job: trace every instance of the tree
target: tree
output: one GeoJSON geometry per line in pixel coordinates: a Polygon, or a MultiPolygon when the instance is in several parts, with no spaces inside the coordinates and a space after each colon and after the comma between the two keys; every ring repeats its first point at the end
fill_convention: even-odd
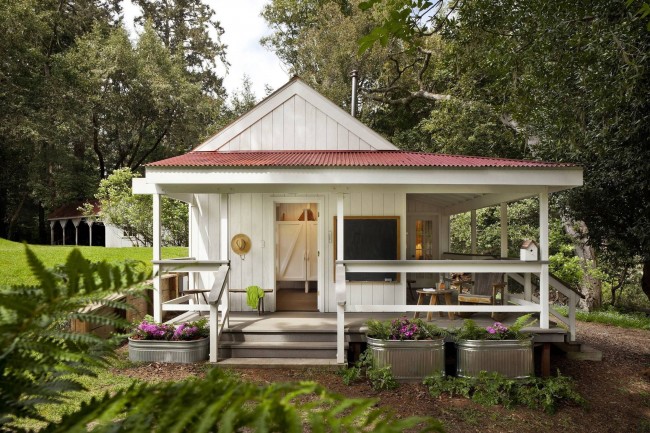
{"type": "MultiPolygon", "coordinates": [[[[51,79],[56,56],[70,48],[77,37],[90,31],[94,25],[112,26],[120,11],[119,2],[114,0],[2,0],[0,4],[0,50],[3,60],[0,64],[0,158],[13,164],[6,164],[0,175],[0,236],[21,239],[44,240],[47,236],[45,213],[58,203],[52,185],[56,183],[55,176],[58,172],[53,166],[66,163],[71,160],[61,156],[69,151],[51,135],[58,124],[52,115],[51,104],[59,99],[63,89],[52,85],[51,79]]],[[[63,193],[78,196],[79,190],[63,193]]],[[[75,186],[85,185],[82,178],[75,186]]]]}
{"type": "MultiPolygon", "coordinates": [[[[650,80],[647,20],[636,12],[643,9],[641,2],[606,1],[586,2],[530,2],[523,4],[516,0],[497,2],[479,0],[445,3],[399,0],[390,3],[391,12],[380,26],[371,31],[361,43],[364,48],[378,41],[386,43],[394,39],[402,41],[412,50],[420,50],[427,40],[442,35],[458,55],[456,62],[459,82],[474,83],[465,89],[462,100],[486,102],[499,109],[504,122],[528,137],[527,149],[532,157],[575,162],[585,167],[585,186],[564,196],[564,213],[570,220],[569,226],[582,226],[582,230],[576,232],[576,247],[587,260],[596,264],[595,248],[602,254],[644,262],[643,290],[650,297],[649,201],[638,198],[650,196],[647,165],[650,156],[647,88],[650,80]]],[[[587,285],[585,291],[595,307],[600,301],[600,288],[587,285]]],[[[367,9],[383,2],[373,0],[363,3],[367,9]]],[[[419,89],[410,91],[415,96],[419,89]]]]}
{"type": "Polygon", "coordinates": [[[201,0],[170,0],[162,2],[155,0],[134,0],[133,3],[141,7],[143,15],[136,18],[136,23],[143,25],[148,21],[172,55],[181,57],[193,82],[199,84],[204,92],[215,97],[224,97],[225,93],[222,83],[223,79],[219,77],[216,70],[218,61],[227,67],[226,54],[226,46],[220,42],[220,37],[224,31],[220,24],[215,18],[215,11],[201,0]]]}
{"type": "Polygon", "coordinates": [[[200,86],[189,81],[183,60],[175,59],[162,44],[151,27],[147,26],[134,48],[122,27],[107,33],[98,28],[86,37],[81,38],[74,49],[68,51],[60,60],[60,82],[69,90],[59,109],[70,121],[66,122],[69,140],[81,139],[91,147],[98,164],[98,178],[103,178],[116,169],[126,166],[135,171],[145,162],[175,155],[190,150],[206,133],[206,120],[215,120],[220,103],[202,93],[200,86]]]}
{"type": "MultiPolygon", "coordinates": [[[[118,227],[128,234],[134,245],[153,245],[153,228],[152,197],[148,195],[134,195],[132,189],[132,179],[140,176],[127,168],[116,169],[108,178],[101,180],[96,196],[100,205],[100,218],[118,227]]],[[[161,205],[162,245],[186,246],[188,242],[189,231],[188,208],[186,204],[163,196],[161,205]]],[[[93,215],[93,206],[87,203],[85,212],[88,218],[93,215]]]]}

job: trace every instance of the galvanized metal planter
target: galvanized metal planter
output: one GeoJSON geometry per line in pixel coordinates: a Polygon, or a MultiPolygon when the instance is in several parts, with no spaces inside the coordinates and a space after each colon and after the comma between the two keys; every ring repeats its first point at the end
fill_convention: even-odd
{"type": "Polygon", "coordinates": [[[478,376],[481,371],[497,372],[509,378],[527,378],[534,374],[533,352],[532,339],[522,340],[460,340],[456,342],[457,352],[457,376],[462,377],[469,377],[478,376]]]}
{"type": "Polygon", "coordinates": [[[429,340],[411,340],[399,341],[375,339],[368,337],[367,343],[377,367],[390,366],[394,378],[401,381],[419,381],[428,376],[436,374],[445,375],[444,338],[429,340]]]}
{"type": "Polygon", "coordinates": [[[209,338],[206,337],[198,340],[186,341],[143,340],[134,340],[129,337],[129,360],[137,362],[155,362],[178,363],[192,363],[207,360],[209,353],[209,338]]]}

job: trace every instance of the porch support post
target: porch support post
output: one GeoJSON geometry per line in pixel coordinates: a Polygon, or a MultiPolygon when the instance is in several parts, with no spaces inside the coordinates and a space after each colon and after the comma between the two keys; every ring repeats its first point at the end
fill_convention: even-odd
{"type": "MultiPolygon", "coordinates": [[[[153,197],[153,261],[161,260],[161,214],[160,210],[161,198],[160,194],[154,192],[153,197]]],[[[153,300],[154,320],[157,322],[162,322],[161,287],[161,277],[160,266],[153,264],[153,281],[154,285],[153,296],[153,300]]]]}
{"type": "MultiPolygon", "coordinates": [[[[345,338],[344,331],[345,315],[346,295],[345,266],[340,264],[336,266],[335,281],[335,288],[337,307],[337,363],[341,364],[345,362],[344,339],[345,338]]],[[[344,195],[340,192],[337,196],[337,218],[336,222],[337,226],[337,260],[344,260],[344,195]]]]}
{"type": "Polygon", "coordinates": [[[507,207],[507,203],[504,202],[500,204],[500,224],[501,236],[500,245],[501,249],[500,254],[502,258],[508,258],[508,222],[507,207]]]}
{"type": "Polygon", "coordinates": [[[450,215],[440,215],[439,220],[439,256],[441,259],[444,252],[449,252],[450,238],[450,215]]]}
{"type": "Polygon", "coordinates": [[[78,246],[78,228],[81,221],[81,219],[79,218],[74,218],[76,219],[72,219],[73,224],[75,228],[75,245],[78,246]]]}
{"type": "Polygon", "coordinates": [[[66,233],[65,227],[66,227],[68,220],[66,219],[64,220],[59,220],[59,224],[61,225],[62,229],[62,245],[66,245],[65,241],[66,233]]]}
{"type": "Polygon", "coordinates": [[[527,301],[532,301],[532,287],[531,274],[529,273],[525,273],[524,276],[524,299],[527,301]]]}
{"type": "Polygon", "coordinates": [[[89,229],[89,246],[93,246],[92,241],[92,230],[94,223],[95,222],[91,220],[87,221],[87,222],[89,229]]]}
{"type": "Polygon", "coordinates": [[[56,221],[50,221],[50,225],[51,245],[54,245],[54,226],[56,223],[56,221]]]}
{"type": "MultiPolygon", "coordinates": [[[[540,225],[539,229],[540,233],[540,252],[542,261],[549,261],[549,239],[548,216],[549,205],[548,200],[548,189],[546,188],[539,194],[540,204],[540,208],[539,217],[540,225]]],[[[547,264],[542,264],[540,275],[540,326],[543,329],[549,329],[549,272],[547,264]]]]}
{"type": "MultiPolygon", "coordinates": [[[[219,238],[219,260],[228,260],[228,240],[229,236],[228,229],[228,194],[220,194],[219,221],[220,221],[219,238]]],[[[219,305],[215,303],[210,304],[209,324],[210,328],[210,362],[218,363],[219,331],[220,333],[219,318],[219,305]]],[[[225,293],[222,294],[221,301],[222,309],[223,313],[222,322],[229,326],[228,322],[229,318],[229,298],[228,283],[226,280],[224,289],[225,293]]]]}
{"type": "Polygon", "coordinates": [[[477,227],[476,210],[471,210],[470,214],[471,222],[471,234],[470,238],[471,248],[471,254],[474,254],[473,255],[477,253],[477,227]]]}

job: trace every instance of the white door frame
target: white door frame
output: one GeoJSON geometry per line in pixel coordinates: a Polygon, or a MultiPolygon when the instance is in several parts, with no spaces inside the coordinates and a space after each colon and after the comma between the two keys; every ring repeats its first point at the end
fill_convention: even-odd
{"type": "Polygon", "coordinates": [[[318,245],[318,252],[317,303],[318,312],[324,312],[325,275],[324,272],[325,268],[324,261],[325,256],[324,245],[325,228],[323,223],[325,216],[325,202],[326,198],[324,194],[322,195],[284,196],[275,196],[271,195],[264,197],[269,201],[269,206],[265,206],[267,213],[266,217],[268,226],[272,228],[272,234],[270,238],[271,244],[271,262],[273,265],[273,289],[277,298],[277,293],[275,269],[276,255],[275,246],[276,240],[275,219],[276,204],[289,203],[316,203],[318,207],[318,215],[317,219],[318,231],[317,239],[318,245]]]}

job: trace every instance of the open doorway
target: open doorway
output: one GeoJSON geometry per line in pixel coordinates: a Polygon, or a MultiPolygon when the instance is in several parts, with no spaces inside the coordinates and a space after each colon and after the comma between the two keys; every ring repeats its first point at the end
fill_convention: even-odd
{"type": "Polygon", "coordinates": [[[275,211],[275,268],[276,290],[276,311],[318,311],[318,297],[319,289],[318,267],[319,258],[318,235],[319,214],[317,203],[276,203],[275,211]]]}

